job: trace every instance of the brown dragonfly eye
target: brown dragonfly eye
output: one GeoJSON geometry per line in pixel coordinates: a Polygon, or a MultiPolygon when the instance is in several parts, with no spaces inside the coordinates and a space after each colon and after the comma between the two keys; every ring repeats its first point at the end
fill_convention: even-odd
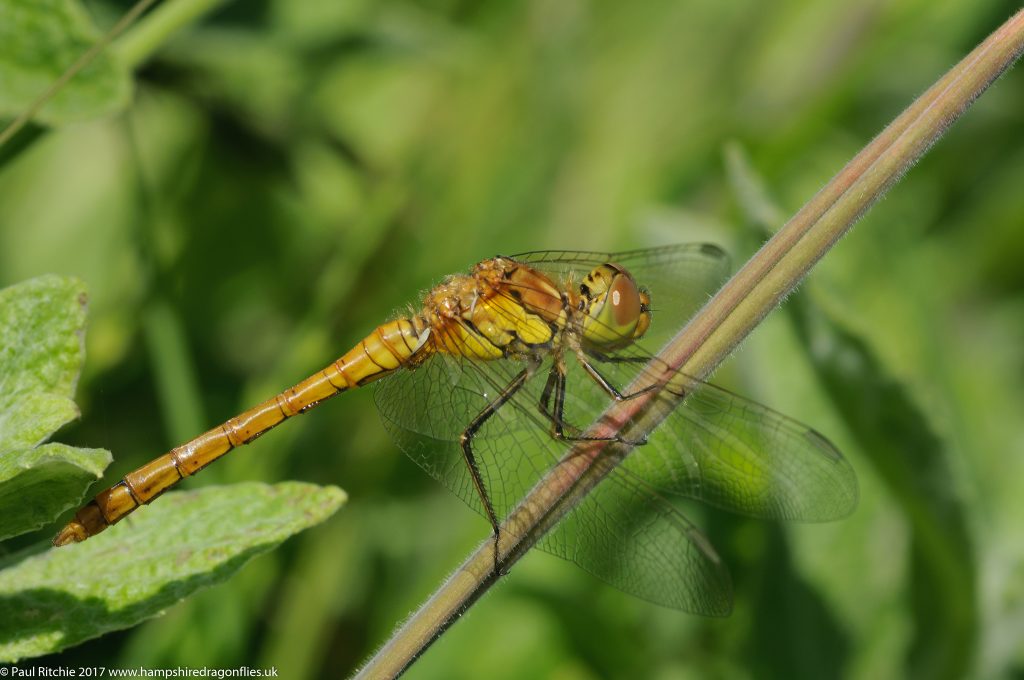
{"type": "Polygon", "coordinates": [[[649,296],[638,288],[630,273],[619,266],[608,264],[595,268],[587,278],[585,285],[585,294],[587,301],[583,335],[586,342],[604,349],[619,349],[629,344],[644,333],[649,325],[649,296]]]}

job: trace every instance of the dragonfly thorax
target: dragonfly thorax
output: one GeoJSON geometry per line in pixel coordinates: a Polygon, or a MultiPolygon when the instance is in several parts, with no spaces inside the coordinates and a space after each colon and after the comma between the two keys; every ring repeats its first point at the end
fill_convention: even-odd
{"type": "Polygon", "coordinates": [[[422,318],[430,329],[430,348],[436,352],[486,360],[533,353],[542,348],[548,348],[557,342],[559,330],[566,326],[566,304],[560,288],[547,276],[510,258],[498,257],[478,263],[469,274],[450,277],[430,291],[424,299],[422,318]]]}

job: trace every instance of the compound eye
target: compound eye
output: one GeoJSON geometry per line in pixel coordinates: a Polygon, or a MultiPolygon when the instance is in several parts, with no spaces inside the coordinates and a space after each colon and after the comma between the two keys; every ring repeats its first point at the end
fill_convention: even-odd
{"type": "Polygon", "coordinates": [[[650,326],[651,321],[650,300],[650,296],[648,292],[642,289],[639,291],[640,307],[640,315],[633,334],[633,338],[637,339],[643,336],[647,331],[650,326]]]}
{"type": "Polygon", "coordinates": [[[613,280],[608,292],[608,298],[605,305],[612,317],[612,326],[617,329],[632,331],[638,321],[643,310],[640,293],[634,281],[628,275],[620,273],[613,280]]]}
{"type": "MultiPolygon", "coordinates": [[[[639,327],[647,314],[644,296],[630,275],[620,268],[605,264],[602,279],[607,286],[601,295],[595,297],[584,325],[585,339],[592,344],[608,349],[617,349],[626,346],[638,336],[639,327]]],[[[593,276],[591,281],[596,281],[597,277],[593,276]]]]}

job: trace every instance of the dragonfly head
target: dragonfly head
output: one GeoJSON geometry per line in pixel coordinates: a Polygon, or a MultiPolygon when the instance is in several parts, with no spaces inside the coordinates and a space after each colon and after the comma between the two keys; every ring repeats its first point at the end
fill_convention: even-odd
{"type": "Polygon", "coordinates": [[[583,341],[597,349],[616,350],[627,346],[642,336],[648,329],[651,318],[649,293],[638,286],[630,273],[623,267],[612,264],[603,264],[591,271],[580,285],[581,300],[580,307],[585,316],[583,320],[583,341]]]}

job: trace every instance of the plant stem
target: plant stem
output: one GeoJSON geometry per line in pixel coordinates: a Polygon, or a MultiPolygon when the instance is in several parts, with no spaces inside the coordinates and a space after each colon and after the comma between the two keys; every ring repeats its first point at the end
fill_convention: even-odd
{"type": "Polygon", "coordinates": [[[114,48],[118,56],[129,68],[134,68],[145,62],[156,50],[162,46],[173,33],[194,22],[199,18],[225,4],[228,0],[166,0],[163,5],[155,9],[129,34],[119,41],[114,48]]]}
{"type": "MultiPolygon", "coordinates": [[[[675,370],[696,378],[705,378],[774,307],[799,284],[809,270],[945,131],[949,125],[1024,51],[1024,11],[1020,11],[962,60],[888,126],[769,240],[663,350],[656,365],[667,366],[658,380],[664,383],[675,370]]],[[[394,677],[402,672],[553,526],[628,453],[628,447],[604,442],[588,442],[576,446],[544,476],[502,524],[496,559],[494,541],[485,541],[376,654],[360,672],[359,677],[394,677]]],[[[648,396],[612,404],[586,434],[603,437],[619,433],[632,442],[659,424],[648,407],[658,395],[651,391],[648,396]]]]}
{"type": "Polygon", "coordinates": [[[0,133],[0,148],[23,128],[42,108],[55,95],[78,73],[95,60],[112,41],[135,22],[156,0],[140,0],[125,13],[106,34],[84,53],[69,67],[18,116],[0,133]]]}
{"type": "MultiPolygon", "coordinates": [[[[228,0],[167,0],[163,5],[152,12],[135,30],[120,41],[115,48],[118,55],[128,67],[135,68],[144,62],[172,33],[218,7],[228,0]]],[[[9,141],[76,75],[90,64],[119,36],[136,22],[158,0],[138,0],[102,37],[69,67],[17,117],[0,132],[0,148],[9,141]]]]}

